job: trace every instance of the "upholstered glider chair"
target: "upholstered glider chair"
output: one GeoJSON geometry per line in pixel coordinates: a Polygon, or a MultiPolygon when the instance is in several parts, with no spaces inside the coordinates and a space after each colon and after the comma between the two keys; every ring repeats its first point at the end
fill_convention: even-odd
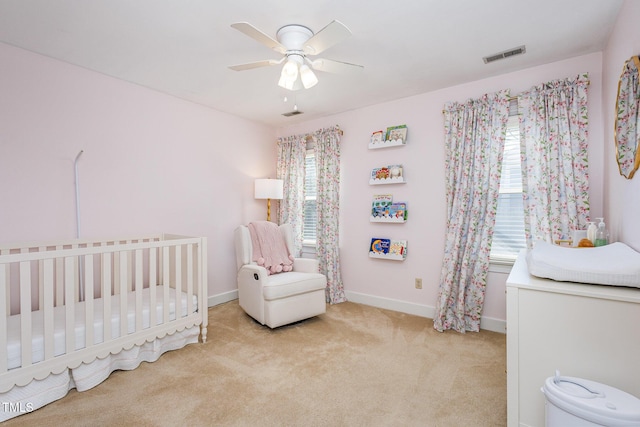
{"type": "Polygon", "coordinates": [[[260,323],[274,328],[326,313],[326,304],[325,299],[326,277],[318,272],[318,261],[314,259],[294,258],[288,254],[293,253],[293,234],[290,224],[277,225],[266,221],[259,221],[237,227],[234,234],[236,252],[239,304],[246,313],[260,323]],[[271,257],[270,252],[278,252],[278,248],[286,252],[284,261],[280,264],[276,256],[271,257]]]}

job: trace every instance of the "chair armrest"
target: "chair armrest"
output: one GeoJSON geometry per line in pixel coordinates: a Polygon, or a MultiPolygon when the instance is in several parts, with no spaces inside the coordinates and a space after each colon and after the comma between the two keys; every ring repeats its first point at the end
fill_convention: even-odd
{"type": "Polygon", "coordinates": [[[240,269],[237,276],[238,280],[238,284],[247,284],[253,286],[263,286],[264,281],[269,277],[266,270],[264,267],[253,264],[244,264],[240,269]]]}
{"type": "Polygon", "coordinates": [[[293,265],[293,271],[307,273],[319,273],[319,263],[316,259],[306,258],[295,258],[293,265]]]}
{"type": "Polygon", "coordinates": [[[264,325],[264,305],[263,288],[268,276],[265,268],[254,264],[244,264],[239,270],[237,276],[237,280],[239,303],[245,312],[264,325]]]}

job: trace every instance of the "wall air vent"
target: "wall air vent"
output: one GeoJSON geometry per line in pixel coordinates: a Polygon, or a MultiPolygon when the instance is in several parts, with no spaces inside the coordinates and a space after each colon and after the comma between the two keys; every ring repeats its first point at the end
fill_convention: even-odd
{"type": "Polygon", "coordinates": [[[526,53],[526,49],[524,45],[505,51],[499,53],[484,57],[483,58],[484,63],[487,64],[499,60],[526,53]]]}
{"type": "Polygon", "coordinates": [[[303,114],[303,112],[296,110],[293,111],[281,114],[284,116],[287,117],[295,116],[296,115],[303,114]]]}

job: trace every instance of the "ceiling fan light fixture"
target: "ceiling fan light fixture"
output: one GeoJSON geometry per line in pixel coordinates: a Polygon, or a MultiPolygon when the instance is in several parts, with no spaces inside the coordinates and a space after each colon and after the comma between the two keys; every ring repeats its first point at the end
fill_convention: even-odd
{"type": "Polygon", "coordinates": [[[294,81],[298,76],[299,71],[297,62],[290,58],[285,64],[280,75],[288,80],[294,81]]]}
{"type": "Polygon", "coordinates": [[[290,79],[285,76],[281,75],[280,79],[279,80],[278,85],[283,88],[291,91],[295,91],[299,90],[303,88],[303,85],[298,75],[295,79],[290,79]]]}
{"type": "Polygon", "coordinates": [[[314,87],[319,81],[314,71],[337,73],[344,73],[354,70],[358,71],[362,69],[360,65],[331,60],[320,60],[311,61],[306,55],[316,55],[341,42],[352,34],[350,30],[341,22],[334,20],[316,33],[307,27],[295,24],[285,25],[278,30],[274,39],[257,28],[247,22],[238,22],[231,25],[235,29],[254,39],[258,42],[283,55],[280,60],[264,60],[228,67],[235,71],[241,71],[285,63],[282,67],[278,83],[280,87],[293,91],[314,87]]]}
{"type": "Polygon", "coordinates": [[[309,67],[308,65],[304,64],[300,67],[300,77],[303,85],[306,90],[314,86],[318,83],[318,79],[315,74],[309,67]]]}
{"type": "Polygon", "coordinates": [[[279,86],[283,88],[287,89],[287,80],[283,73],[282,75],[281,73],[278,83],[278,87],[279,86]]]}
{"type": "MultiPolygon", "coordinates": [[[[279,86],[292,91],[301,90],[304,86],[301,80],[301,65],[303,65],[303,56],[296,54],[292,54],[288,56],[287,61],[283,67],[278,84],[279,86]]],[[[313,78],[307,76],[309,84],[312,83],[313,78]]]]}

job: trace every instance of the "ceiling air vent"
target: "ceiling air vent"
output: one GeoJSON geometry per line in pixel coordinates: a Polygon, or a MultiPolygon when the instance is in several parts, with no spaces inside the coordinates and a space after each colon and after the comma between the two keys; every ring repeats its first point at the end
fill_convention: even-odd
{"type": "Polygon", "coordinates": [[[287,117],[295,116],[296,115],[303,114],[303,112],[296,110],[293,111],[281,114],[284,116],[287,117]]]}
{"type": "Polygon", "coordinates": [[[523,54],[527,51],[524,45],[518,47],[489,56],[483,57],[484,64],[487,64],[499,60],[508,58],[517,55],[523,54]]]}

